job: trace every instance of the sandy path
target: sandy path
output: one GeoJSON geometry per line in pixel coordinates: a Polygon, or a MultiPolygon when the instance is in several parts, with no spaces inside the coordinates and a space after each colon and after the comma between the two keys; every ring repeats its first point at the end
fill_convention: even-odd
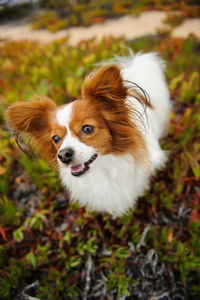
{"type": "MultiPolygon", "coordinates": [[[[167,26],[163,22],[166,16],[166,12],[151,11],[147,12],[141,13],[139,17],[126,16],[113,20],[109,20],[101,24],[96,24],[86,28],[84,27],[75,27],[53,33],[46,30],[32,30],[29,25],[23,22],[10,22],[0,26],[0,39],[17,40],[22,40],[26,39],[31,40],[37,40],[46,43],[63,38],[69,35],[69,45],[75,46],[82,40],[87,40],[93,38],[101,39],[106,36],[123,37],[128,40],[149,34],[156,34],[157,30],[167,28],[167,26]]],[[[173,37],[186,37],[189,33],[193,33],[200,38],[200,19],[190,19],[192,20],[187,20],[180,26],[175,28],[172,34],[173,37]]]]}
{"type": "Polygon", "coordinates": [[[191,33],[195,35],[199,38],[200,38],[200,18],[196,18],[194,19],[190,19],[186,20],[183,24],[179,26],[174,29],[171,35],[174,37],[181,37],[185,38],[191,33]]]}

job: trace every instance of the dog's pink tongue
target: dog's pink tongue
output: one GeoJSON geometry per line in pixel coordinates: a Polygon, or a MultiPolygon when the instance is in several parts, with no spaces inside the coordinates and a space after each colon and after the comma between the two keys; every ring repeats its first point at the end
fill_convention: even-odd
{"type": "Polygon", "coordinates": [[[71,166],[71,171],[72,173],[76,173],[81,172],[84,168],[83,164],[82,164],[75,166],[71,166]]]}

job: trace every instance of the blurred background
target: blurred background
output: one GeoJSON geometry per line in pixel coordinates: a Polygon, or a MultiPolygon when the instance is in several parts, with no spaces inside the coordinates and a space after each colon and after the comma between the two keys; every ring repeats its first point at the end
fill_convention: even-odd
{"type": "Polygon", "coordinates": [[[199,1],[146,0],[139,1],[121,0],[98,1],[82,0],[19,1],[0,0],[0,300],[23,299],[137,299],[141,300],[154,299],[200,299],[200,133],[200,8],[199,1]],[[151,188],[138,202],[137,206],[124,217],[113,220],[109,215],[89,212],[70,202],[68,193],[61,187],[57,172],[40,159],[29,156],[20,151],[6,125],[5,112],[8,106],[20,100],[27,101],[44,95],[53,99],[58,105],[71,101],[79,96],[82,82],[86,73],[92,70],[95,63],[115,55],[128,54],[128,47],[135,52],[157,51],[166,62],[166,76],[170,91],[173,107],[168,135],[161,141],[162,147],[169,152],[168,165],[151,180],[151,188]]]}

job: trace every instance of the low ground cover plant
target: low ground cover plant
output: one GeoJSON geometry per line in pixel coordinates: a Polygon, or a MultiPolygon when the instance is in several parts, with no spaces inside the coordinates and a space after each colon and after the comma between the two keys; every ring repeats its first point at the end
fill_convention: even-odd
{"type": "Polygon", "coordinates": [[[200,298],[200,235],[200,166],[200,87],[199,82],[200,54],[200,42],[193,35],[186,39],[172,39],[168,37],[156,36],[137,39],[126,43],[122,40],[105,39],[98,43],[93,40],[81,43],[78,47],[72,48],[67,43],[67,39],[46,45],[27,41],[6,43],[0,47],[0,296],[1,300],[23,299],[29,295],[42,299],[194,299],[200,298]],[[4,111],[9,105],[20,100],[28,100],[43,95],[49,96],[58,104],[66,103],[79,95],[82,82],[86,73],[92,69],[95,63],[108,58],[115,54],[127,53],[127,46],[135,51],[159,51],[167,63],[166,74],[173,103],[173,108],[168,136],[162,140],[162,145],[169,153],[169,160],[166,167],[152,179],[150,191],[138,201],[137,206],[124,217],[113,220],[106,214],[91,213],[69,202],[69,195],[61,188],[56,171],[37,158],[31,158],[20,152],[5,126],[4,111]]]}
{"type": "Polygon", "coordinates": [[[141,11],[156,10],[164,10],[169,13],[166,22],[172,26],[172,28],[182,23],[187,18],[199,17],[200,13],[200,9],[198,1],[183,1],[179,2],[162,0],[159,1],[155,0],[148,1],[144,0],[140,1],[123,0],[95,1],[53,1],[49,1],[40,1],[40,7],[47,10],[45,11],[34,19],[32,26],[33,29],[47,29],[52,32],[53,32],[73,26],[89,26],[97,23],[101,23],[110,18],[118,18],[127,15],[132,15],[137,16],[141,11]]]}

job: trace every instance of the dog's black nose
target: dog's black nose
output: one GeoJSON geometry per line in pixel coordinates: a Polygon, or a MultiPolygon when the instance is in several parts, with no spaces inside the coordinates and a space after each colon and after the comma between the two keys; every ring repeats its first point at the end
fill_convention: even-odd
{"type": "Polygon", "coordinates": [[[66,164],[70,163],[72,159],[74,154],[74,150],[70,148],[66,148],[61,150],[58,152],[58,157],[61,161],[61,162],[66,164]]]}

